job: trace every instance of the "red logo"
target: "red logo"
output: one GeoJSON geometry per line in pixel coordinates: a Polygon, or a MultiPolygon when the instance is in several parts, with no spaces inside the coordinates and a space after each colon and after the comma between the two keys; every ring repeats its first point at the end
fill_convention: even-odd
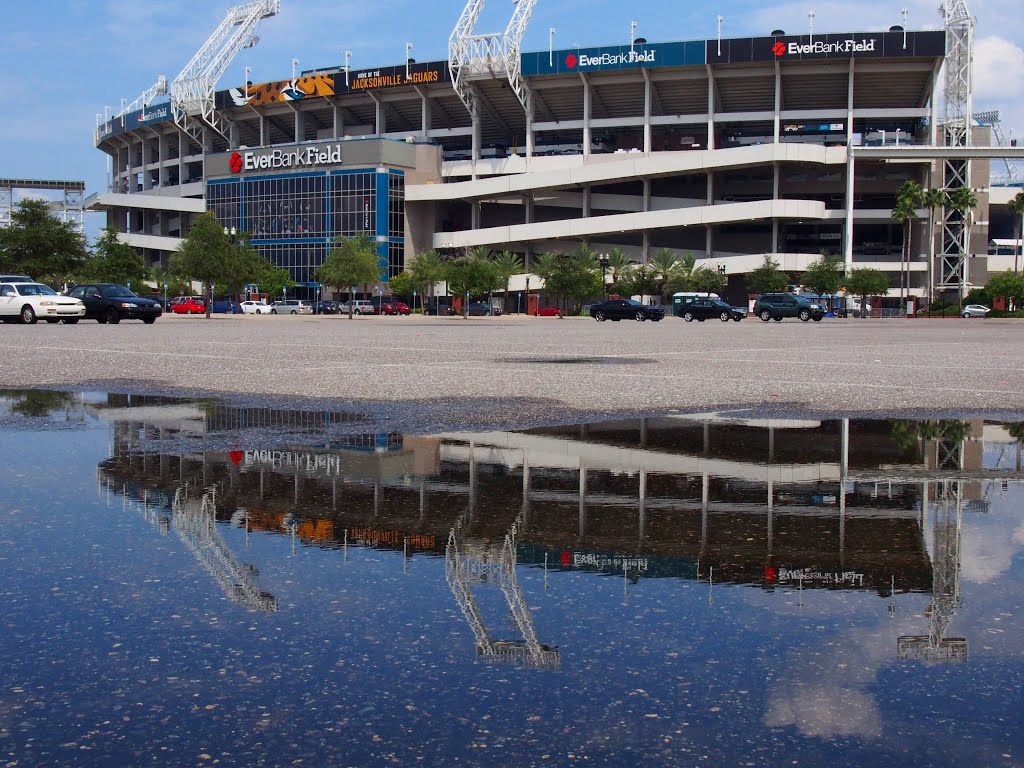
{"type": "Polygon", "coordinates": [[[560,557],[560,561],[561,565],[567,567],[572,564],[572,556],[570,552],[564,551],[560,557]]]}
{"type": "Polygon", "coordinates": [[[229,163],[232,173],[240,173],[243,166],[243,159],[239,152],[234,152],[229,159],[229,163]]]}
{"type": "Polygon", "coordinates": [[[570,69],[572,69],[576,67],[578,63],[578,58],[573,54],[569,54],[566,58],[565,62],[567,67],[570,69]]]}
{"type": "Polygon", "coordinates": [[[230,460],[236,465],[241,463],[244,458],[244,452],[240,450],[233,450],[229,452],[230,460]]]}
{"type": "Polygon", "coordinates": [[[778,41],[773,45],[772,50],[776,57],[782,57],[786,52],[787,48],[786,44],[780,41],[778,41]]]}

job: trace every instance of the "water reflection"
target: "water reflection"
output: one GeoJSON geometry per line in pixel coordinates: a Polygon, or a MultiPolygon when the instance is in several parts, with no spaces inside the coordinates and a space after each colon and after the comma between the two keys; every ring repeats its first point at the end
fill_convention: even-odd
{"type": "MultiPolygon", "coordinates": [[[[696,723],[708,734],[742,732],[736,743],[801,745],[780,733],[818,739],[850,737],[878,744],[910,722],[891,713],[927,700],[934,662],[950,675],[992,655],[993,636],[1009,644],[1004,655],[1019,654],[1019,644],[995,635],[988,617],[1013,610],[962,585],[994,581],[1009,571],[1018,548],[997,528],[1008,549],[991,558],[984,532],[995,498],[1003,505],[1022,479],[1019,425],[970,421],[774,420],[704,417],[656,418],[509,432],[405,435],[388,432],[359,414],[283,411],[184,401],[98,397],[6,405],[9,418],[109,422],[110,448],[97,468],[100,497],[138,511],[169,544],[193,556],[200,589],[229,598],[228,608],[251,622],[289,620],[280,638],[316,621],[294,594],[312,592],[352,558],[365,570],[330,583],[346,596],[301,648],[308,669],[330,670],[337,659],[317,663],[315,646],[347,619],[361,630],[339,635],[370,678],[392,668],[415,669],[422,679],[402,678],[413,709],[451,684],[473,691],[471,704],[443,699],[456,718],[472,721],[484,690],[515,700],[524,713],[542,689],[558,701],[527,724],[504,722],[506,734],[530,728],[579,747],[636,728],[660,744],[696,723]],[[607,701],[580,700],[578,691],[607,687],[607,701]],[[384,610],[402,617],[381,640],[384,610]],[[618,708],[657,696],[647,710],[618,708]],[[561,719],[570,708],[592,726],[561,719]],[[658,710],[666,720],[642,723],[658,710]],[[362,646],[367,636],[384,646],[362,646]]],[[[359,689],[345,676],[332,692],[358,721],[388,687],[359,689]]],[[[754,755],[719,746],[700,748],[723,763],[754,755]]],[[[403,721],[410,744],[430,739],[431,728],[403,721]]],[[[686,762],[684,754],[637,747],[638,753],[686,762]]],[[[914,742],[937,762],[953,762],[922,738],[914,742]]],[[[520,741],[522,764],[544,762],[520,741]]],[[[968,681],[943,693],[969,699],[968,681]]],[[[231,639],[246,646],[242,629],[231,639]]],[[[826,762],[821,752],[805,762],[826,762]]]]}

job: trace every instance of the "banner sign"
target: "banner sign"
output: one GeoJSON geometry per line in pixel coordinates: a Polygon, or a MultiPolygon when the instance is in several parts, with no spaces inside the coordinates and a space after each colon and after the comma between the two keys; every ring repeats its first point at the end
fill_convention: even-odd
{"type": "Polygon", "coordinates": [[[98,139],[101,141],[112,136],[131,131],[143,126],[174,120],[170,102],[160,104],[151,106],[144,109],[127,113],[120,117],[114,118],[102,125],[97,130],[98,139]]]}
{"type": "Polygon", "coordinates": [[[701,65],[705,63],[704,41],[665,43],[647,43],[634,45],[568,49],[552,52],[534,52],[522,54],[521,61],[522,75],[527,76],[671,66],[701,65]]]}
{"type": "Polygon", "coordinates": [[[847,33],[841,34],[786,36],[728,39],[706,41],[706,59],[708,64],[725,63],[745,63],[775,61],[827,60],[859,58],[899,58],[920,57],[937,58],[945,56],[945,32],[923,32],[847,33]]]}

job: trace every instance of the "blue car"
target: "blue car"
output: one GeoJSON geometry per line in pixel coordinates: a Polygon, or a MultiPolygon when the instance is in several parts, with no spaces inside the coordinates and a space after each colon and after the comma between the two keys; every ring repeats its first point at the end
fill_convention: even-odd
{"type": "Polygon", "coordinates": [[[212,313],[230,314],[242,314],[240,303],[230,299],[222,299],[220,300],[215,300],[212,305],[211,310],[212,313]]]}

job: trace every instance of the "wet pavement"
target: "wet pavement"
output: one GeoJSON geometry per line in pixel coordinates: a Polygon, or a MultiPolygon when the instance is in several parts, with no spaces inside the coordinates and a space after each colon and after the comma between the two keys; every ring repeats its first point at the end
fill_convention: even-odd
{"type": "Polygon", "coordinates": [[[503,431],[397,432],[372,412],[270,408],[243,402],[35,390],[0,393],[0,627],[0,765],[56,765],[637,765],[1024,765],[1024,621],[1023,423],[972,418],[947,420],[673,415],[503,431]]]}

